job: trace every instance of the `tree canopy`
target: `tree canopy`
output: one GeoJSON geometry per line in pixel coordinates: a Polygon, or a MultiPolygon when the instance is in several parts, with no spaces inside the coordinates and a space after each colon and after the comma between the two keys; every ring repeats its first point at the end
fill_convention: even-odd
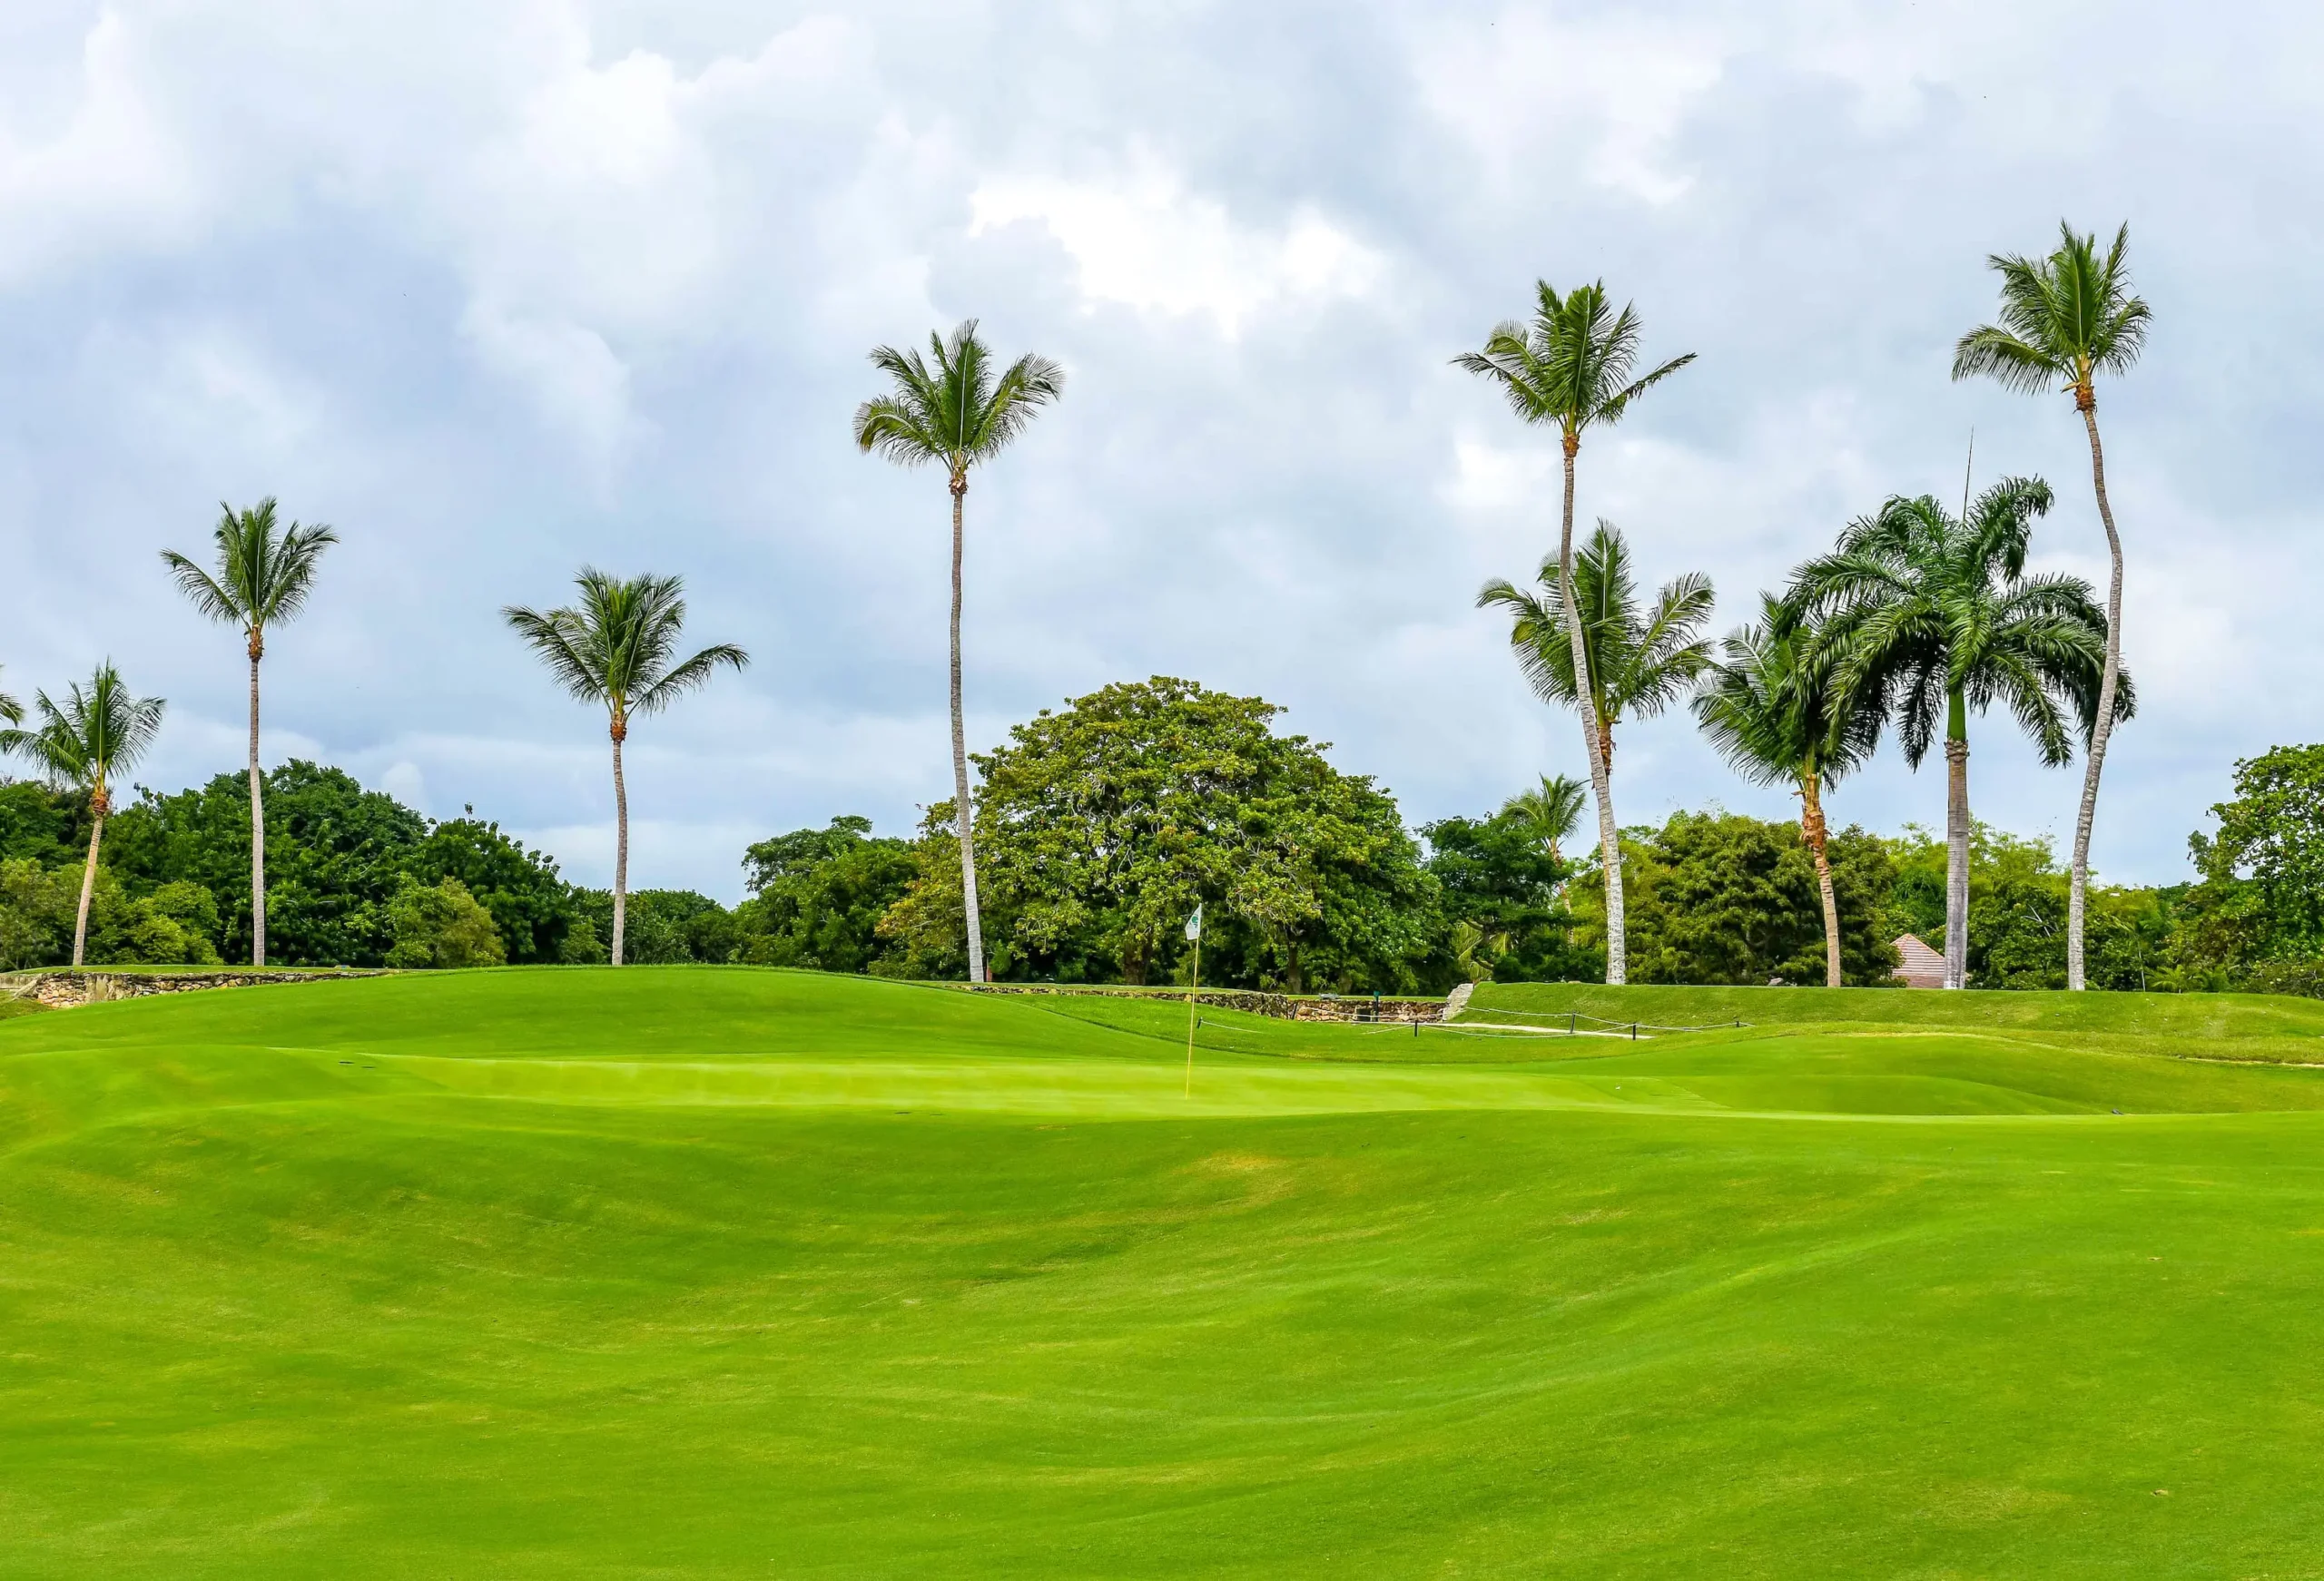
{"type": "MultiPolygon", "coordinates": [[[[1205,979],[1256,986],[1400,989],[1414,985],[1434,917],[1435,887],[1390,797],[1365,777],[1341,774],[1306,738],[1274,733],[1276,705],[1161,677],[1109,686],[1013,728],[1009,744],[976,760],[984,778],[975,816],[997,970],[1077,979],[1163,980],[1178,969],[1183,922],[1198,903],[1206,908],[1205,979]]],[[[925,958],[941,955],[958,901],[942,862],[928,861],[901,905],[894,933],[925,958]]],[[[930,808],[927,839],[938,841],[953,809],[930,808]]]]}

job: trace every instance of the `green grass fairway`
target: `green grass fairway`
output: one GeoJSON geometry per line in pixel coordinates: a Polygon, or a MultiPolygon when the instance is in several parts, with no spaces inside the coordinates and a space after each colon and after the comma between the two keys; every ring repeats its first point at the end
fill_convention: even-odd
{"type": "Polygon", "coordinates": [[[14,1577],[2324,1577],[2324,1007],[2285,1001],[1705,990],[1485,989],[1472,1018],[1585,1014],[1751,1027],[1630,1041],[1279,1023],[1206,1009],[1192,1099],[1182,1096],[1184,1011],[1150,1001],[999,997],[784,972],[636,967],[417,976],[222,991],[14,1016],[0,1025],[0,1576],[14,1577]]]}

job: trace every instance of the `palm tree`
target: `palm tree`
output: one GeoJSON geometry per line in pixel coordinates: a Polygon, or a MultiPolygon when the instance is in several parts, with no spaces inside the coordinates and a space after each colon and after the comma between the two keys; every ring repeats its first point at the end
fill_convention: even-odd
{"type": "Polygon", "coordinates": [[[5,721],[11,725],[20,724],[23,718],[23,709],[15,698],[5,692],[0,692],[0,721],[5,721]]]}
{"type": "Polygon", "coordinates": [[[1455,971],[1466,983],[1492,982],[1493,963],[1509,950],[1512,937],[1505,931],[1492,931],[1473,921],[1464,919],[1454,922],[1450,931],[1449,945],[1455,971]]]}
{"type": "Polygon", "coordinates": [[[1876,712],[1851,704],[1836,682],[1829,650],[1790,604],[1763,594],[1761,619],[1726,638],[1724,661],[1712,666],[1693,702],[1699,722],[1717,750],[1747,781],[1769,785],[1789,782],[1802,800],[1802,830],[1815,864],[1822,905],[1828,987],[1842,986],[1840,932],[1821,791],[1867,759],[1877,742],[1882,722],[1876,712]]]}
{"type": "Polygon", "coordinates": [[[504,618],[535,649],[555,678],[580,701],[600,702],[608,710],[617,822],[611,963],[618,967],[624,960],[628,835],[623,749],[632,718],[659,712],[687,692],[704,684],[721,663],[739,671],[749,663],[747,653],[734,644],[716,644],[673,664],[685,614],[680,577],[645,574],[625,580],[586,566],[576,576],[580,603],[542,613],[524,606],[505,606],[504,618]]]}
{"type": "Polygon", "coordinates": [[[35,707],[42,722],[37,728],[0,730],[0,752],[20,752],[31,758],[54,786],[87,793],[93,822],[77,913],[72,964],[77,969],[84,964],[87,925],[104,824],[111,810],[111,787],[116,775],[127,772],[149,747],[159,728],[165,704],[161,698],[136,698],[130,693],[110,660],[99,665],[87,687],[73,683],[61,707],[44,692],[35,694],[35,707]]]}
{"type": "Polygon", "coordinates": [[[2026,394],[2057,388],[2071,394],[2086,427],[2095,497],[2111,556],[2106,650],[2094,732],[2090,740],[2072,859],[2068,928],[2068,987],[2085,988],[2084,947],[2089,845],[2121,669],[2120,630],[2124,558],[2106,489],[2102,448],[2095,416],[2094,377],[2128,371],[2142,351],[2151,311],[2143,300],[2129,293],[2126,223],[2102,258],[2095,235],[2080,235],[2062,221],[2060,246],[2044,260],[1997,254],[1987,260],[2003,279],[2001,323],[1972,329],[1957,344],[1952,374],[1956,380],[1984,374],[2026,394]]]}
{"type": "Polygon", "coordinates": [[[1684,695],[1712,662],[1712,643],[1698,634],[1714,608],[1714,591],[1708,576],[1689,573],[1663,585],[1650,607],[1640,610],[1627,543],[1618,529],[1602,519],[1571,570],[1581,612],[1579,645],[1570,641],[1564,597],[1565,567],[1545,558],[1538,572],[1539,593],[1494,578],[1479,592],[1477,605],[1504,609],[1512,615],[1511,646],[1523,673],[1543,701],[1561,706],[1580,706],[1593,724],[1593,762],[1610,776],[1616,725],[1627,715],[1650,718],[1684,695]],[[1577,672],[1588,675],[1588,687],[1576,687],[1577,672]]]}
{"type": "Polygon", "coordinates": [[[242,630],[250,664],[248,771],[251,837],[252,965],[266,965],[266,925],[263,803],[260,745],[260,669],[268,627],[292,620],[305,605],[323,549],[340,541],[330,525],[277,525],[276,501],[271,496],[241,514],[222,503],[222,517],[213,528],[218,568],[214,576],[183,555],[165,549],[162,555],[178,584],[202,614],[242,630]]]}
{"type": "MultiPolygon", "coordinates": [[[[1642,393],[1695,358],[1689,352],[1634,378],[1641,328],[1632,305],[1612,312],[1601,280],[1561,296],[1547,281],[1537,281],[1537,309],[1531,322],[1505,321],[1494,329],[1482,351],[1462,354],[1454,364],[1496,382],[1521,420],[1557,427],[1562,438],[1563,484],[1559,587],[1568,620],[1571,670],[1586,669],[1585,639],[1572,588],[1575,473],[1582,433],[1590,425],[1617,423],[1642,393]]],[[[1584,692],[1581,719],[1597,808],[1607,896],[1608,950],[1607,982],[1619,985],[1626,981],[1626,945],[1619,834],[1610,799],[1610,771],[1601,749],[1600,725],[1584,692]]]]}
{"type": "Polygon", "coordinates": [[[1588,785],[1567,775],[1545,775],[1540,776],[1540,784],[1506,800],[1500,814],[1517,821],[1546,852],[1553,863],[1562,864],[1561,846],[1578,829],[1589,792],[1588,785]]]}
{"type": "Polygon", "coordinates": [[[891,381],[891,392],[863,402],[855,412],[852,432],[859,447],[909,467],[935,461],[947,470],[951,503],[951,590],[950,667],[951,744],[956,789],[955,819],[961,861],[970,980],[985,980],[963,718],[960,628],[962,600],[963,508],[970,466],[990,460],[1024,430],[1039,409],[1061,395],[1065,374],[1054,361],[1029,353],[995,374],[993,356],[977,334],[977,320],[969,319],[947,337],[930,334],[933,368],[912,348],[876,347],[870,358],[891,381]]]}
{"type": "MultiPolygon", "coordinates": [[[[2086,581],[2068,576],[2025,576],[2024,568],[2033,522],[2052,505],[2052,490],[2039,479],[2010,478],[1985,491],[1956,519],[1932,497],[1889,499],[1876,515],[1850,524],[1833,553],[1799,567],[1787,600],[1806,619],[1821,619],[1837,687],[1856,706],[1896,720],[1907,761],[1917,767],[1942,725],[1948,769],[1946,987],[1965,986],[1969,837],[1967,715],[1998,702],[2006,706],[2051,767],[2071,760],[2076,726],[2087,741],[2095,725],[2104,670],[2108,626],[2086,581]]],[[[2115,718],[2128,717],[2135,704],[2130,676],[2118,673],[2115,718]]]]}

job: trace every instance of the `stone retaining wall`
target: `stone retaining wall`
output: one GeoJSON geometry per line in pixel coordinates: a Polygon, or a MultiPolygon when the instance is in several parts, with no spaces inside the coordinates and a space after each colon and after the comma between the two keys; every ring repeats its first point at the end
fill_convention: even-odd
{"type": "MultiPolygon", "coordinates": [[[[1295,996],[1242,989],[1202,989],[1194,995],[1196,1004],[1206,1007],[1234,1009],[1276,1018],[1307,1021],[1407,1023],[1434,1023],[1444,1019],[1444,1000],[1384,997],[1375,1003],[1372,997],[1295,996]]],[[[1129,987],[1037,983],[993,983],[981,985],[956,984],[961,991],[995,995],[1040,995],[1144,999],[1185,1003],[1187,991],[1164,987],[1129,987]]]]}
{"type": "Polygon", "coordinates": [[[0,993],[32,1000],[53,1008],[74,1007],[84,1004],[175,993],[254,985],[296,983],[387,975],[374,970],[203,972],[118,972],[66,969],[29,972],[0,977],[0,993]]]}

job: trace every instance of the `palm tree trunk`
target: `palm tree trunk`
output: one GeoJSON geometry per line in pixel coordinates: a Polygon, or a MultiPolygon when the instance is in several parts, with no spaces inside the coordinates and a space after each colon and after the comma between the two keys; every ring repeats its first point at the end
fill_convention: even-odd
{"type": "Polygon", "coordinates": [[[1965,705],[1962,694],[1955,691],[1949,699],[1948,732],[1945,747],[1947,768],[1947,873],[1945,987],[1951,989],[1965,988],[1969,891],[1970,822],[1967,776],[1969,749],[1965,735],[1965,705]]]}
{"type": "Polygon", "coordinates": [[[623,745],[626,732],[625,721],[616,714],[611,729],[614,780],[616,798],[617,835],[610,961],[615,967],[624,964],[628,839],[625,787],[623,767],[623,745]]]}
{"type": "Polygon", "coordinates": [[[258,968],[266,966],[266,917],[263,810],[260,739],[260,665],[262,650],[261,634],[252,632],[250,643],[250,708],[248,773],[251,806],[251,848],[252,964],[258,968]]]}
{"type": "Polygon", "coordinates": [[[2107,495],[2102,446],[2094,415],[2094,397],[2084,388],[2076,391],[2077,404],[2084,418],[2091,452],[2094,490],[2110,551],[2111,567],[2105,655],[2095,723],[2089,746],[2072,859],[2067,948],[2068,988],[2079,992],[2086,987],[2084,938],[2088,874],[2088,853],[2104,755],[2111,732],[2120,670],[2120,632],[2123,567],[2122,548],[2107,495]]]}
{"type": "Polygon", "coordinates": [[[1606,895],[1607,984],[1616,986],[1626,983],[1626,937],[1623,887],[1618,829],[1611,804],[1609,755],[1600,744],[1607,739],[1589,682],[1586,642],[1573,588],[1572,556],[1577,436],[1565,437],[1561,537],[1560,563],[1561,595],[1571,646],[1577,692],[1598,817],[1606,895]]]}
{"type": "Polygon", "coordinates": [[[986,978],[972,834],[972,813],[964,734],[960,628],[962,605],[963,506],[967,485],[964,476],[952,481],[951,601],[950,611],[950,686],[951,743],[956,785],[956,827],[961,864],[970,982],[982,983],[986,978]]]}
{"type": "Polygon", "coordinates": [[[109,810],[109,800],[101,781],[92,791],[93,826],[78,905],[72,963],[74,968],[80,969],[84,964],[86,933],[103,826],[109,810]]]}
{"type": "Polygon", "coordinates": [[[1827,853],[1828,829],[1820,802],[1818,776],[1811,772],[1801,777],[1800,789],[1803,803],[1803,831],[1815,862],[1820,893],[1826,945],[1827,987],[1841,987],[1843,980],[1839,923],[1836,896],[1827,853]]]}

